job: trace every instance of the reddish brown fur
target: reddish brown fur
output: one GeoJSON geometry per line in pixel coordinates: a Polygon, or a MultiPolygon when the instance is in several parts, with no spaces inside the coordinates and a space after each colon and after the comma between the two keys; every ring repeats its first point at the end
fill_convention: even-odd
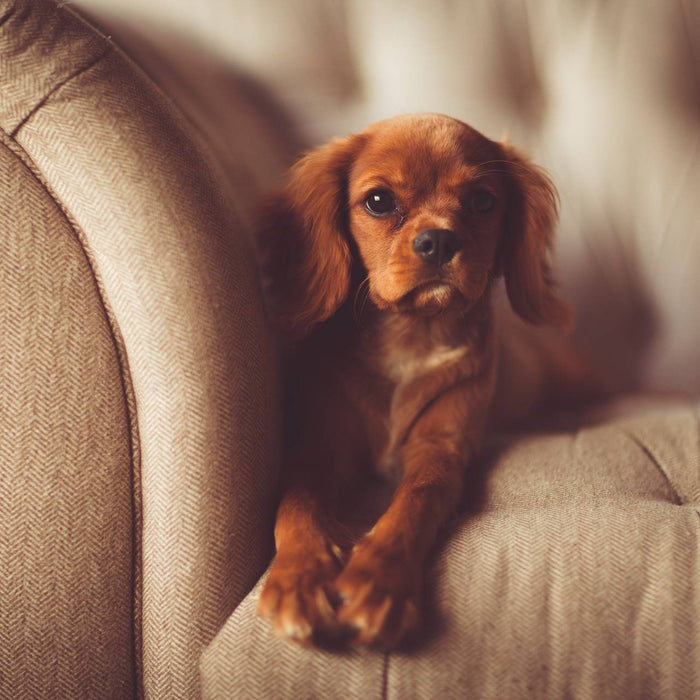
{"type": "MultiPolygon", "coordinates": [[[[464,470],[480,448],[497,385],[498,346],[491,296],[493,280],[503,273],[513,309],[529,322],[566,326],[571,318],[568,308],[556,295],[549,259],[556,216],[556,193],[548,178],[509,147],[489,140],[461,122],[439,115],[414,115],[381,122],[356,135],[324,145],[301,160],[293,170],[288,188],[269,199],[260,233],[271,302],[279,326],[295,341],[287,372],[297,385],[295,409],[300,426],[290,441],[284,472],[285,493],[278,511],[275,532],[277,555],[260,598],[260,613],[271,617],[280,634],[306,643],[339,630],[351,631],[355,643],[394,647],[417,622],[424,560],[440,527],[456,507],[461,494],[464,470]],[[399,475],[399,482],[391,504],[372,529],[348,554],[333,514],[349,483],[372,470],[399,475]],[[461,248],[452,261],[436,270],[414,253],[413,241],[420,232],[433,227],[455,231],[461,248]],[[371,216],[364,207],[368,192],[377,186],[392,190],[400,207],[383,219],[371,216]],[[471,202],[475,189],[486,189],[496,198],[493,210],[478,213],[471,202]]],[[[538,400],[565,375],[575,382],[580,367],[566,351],[519,340],[513,356],[533,358],[532,381],[521,382],[512,394],[501,385],[495,410],[509,419],[536,408],[538,400]]]]}

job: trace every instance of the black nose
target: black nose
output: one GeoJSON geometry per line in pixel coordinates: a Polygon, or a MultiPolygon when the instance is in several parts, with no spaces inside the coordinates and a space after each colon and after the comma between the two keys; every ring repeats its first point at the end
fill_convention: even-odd
{"type": "Polygon", "coordinates": [[[444,229],[428,229],[420,233],[413,241],[413,248],[417,255],[427,263],[437,266],[441,266],[449,262],[460,248],[460,243],[458,237],[453,231],[444,229]]]}

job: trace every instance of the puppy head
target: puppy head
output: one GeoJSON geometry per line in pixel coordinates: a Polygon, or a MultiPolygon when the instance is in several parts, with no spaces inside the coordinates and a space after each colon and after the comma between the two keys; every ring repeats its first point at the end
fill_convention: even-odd
{"type": "Polygon", "coordinates": [[[548,178],[509,147],[491,141],[461,122],[441,115],[406,115],[374,124],[358,135],[331,142],[304,157],[293,170],[288,187],[269,201],[262,226],[273,285],[277,290],[276,312],[282,327],[300,335],[335,312],[349,294],[353,249],[367,273],[370,300],[379,308],[404,314],[435,315],[449,309],[468,310],[485,294],[493,278],[503,273],[513,309],[530,322],[567,325],[570,311],[556,295],[549,259],[556,214],[556,193],[548,178]]]}

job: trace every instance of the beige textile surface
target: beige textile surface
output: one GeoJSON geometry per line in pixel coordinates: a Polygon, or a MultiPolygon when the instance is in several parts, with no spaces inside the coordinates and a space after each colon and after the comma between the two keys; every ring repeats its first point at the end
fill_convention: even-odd
{"type": "Polygon", "coordinates": [[[135,688],[133,587],[134,555],[132,439],[120,351],[80,236],[25,163],[16,147],[0,133],[0,329],[0,644],[0,698],[131,697],[135,688]]]}
{"type": "MultiPolygon", "coordinates": [[[[0,544],[3,585],[13,586],[13,596],[26,595],[27,620],[4,608],[0,615],[10,615],[0,653],[0,696],[17,697],[62,697],[80,697],[94,687],[80,682],[100,676],[106,695],[130,697],[134,676],[149,698],[188,698],[198,696],[198,655],[267,564],[271,543],[270,522],[275,479],[275,389],[261,302],[243,226],[230,201],[221,174],[199,147],[192,123],[111,42],[83,23],[68,4],[34,0],[0,0],[0,127],[51,189],[36,195],[37,203],[54,196],[68,215],[89,254],[98,288],[84,265],[54,253],[52,274],[68,281],[55,288],[42,283],[40,265],[33,281],[37,312],[54,312],[59,332],[29,333],[10,321],[3,328],[2,348],[11,354],[19,347],[37,355],[40,369],[50,372],[49,357],[67,373],[60,387],[39,373],[49,406],[62,413],[59,433],[43,432],[45,403],[32,403],[25,375],[32,367],[3,366],[17,386],[7,399],[17,401],[18,423],[3,415],[2,447],[13,460],[2,476],[23,487],[26,501],[14,502],[11,490],[0,497],[12,538],[0,544]],[[138,462],[132,465],[128,456],[128,423],[113,342],[89,305],[104,305],[122,342],[138,427],[138,462]],[[55,454],[54,477],[9,441],[12,434],[32,454],[32,439],[57,440],[37,447],[55,454]],[[59,676],[50,693],[38,684],[22,695],[19,680],[50,682],[52,664],[59,676]],[[65,626],[76,643],[48,649],[53,629],[60,636],[65,626]],[[82,348],[81,323],[91,339],[103,327],[101,344],[82,348]],[[45,646],[26,647],[43,629],[45,646]],[[84,589],[75,579],[78,563],[83,567],[84,589]],[[49,553],[67,563],[54,571],[49,553]],[[18,653],[26,667],[11,669],[18,653]],[[65,424],[76,412],[74,432],[65,424]]],[[[45,220],[28,194],[7,200],[25,182],[9,174],[2,202],[11,212],[0,220],[4,244],[10,232],[24,243],[10,262],[22,270],[33,262],[31,242],[55,245],[56,225],[35,230],[45,220]]],[[[43,327],[30,305],[31,329],[43,327]]],[[[15,282],[3,277],[3,303],[12,298],[4,287],[15,282]]],[[[244,178],[248,165],[241,156],[239,177],[244,178]]]]}
{"type": "Polygon", "coordinates": [[[387,655],[371,651],[340,654],[303,650],[275,638],[268,623],[255,617],[259,585],[242,603],[202,657],[203,694],[211,700],[268,698],[321,699],[505,698],[699,698],[700,692],[700,408],[694,404],[612,421],[576,432],[526,437],[493,445],[484,460],[483,482],[472,486],[480,495],[467,513],[459,518],[432,562],[427,585],[429,614],[423,641],[412,649],[387,655]]]}

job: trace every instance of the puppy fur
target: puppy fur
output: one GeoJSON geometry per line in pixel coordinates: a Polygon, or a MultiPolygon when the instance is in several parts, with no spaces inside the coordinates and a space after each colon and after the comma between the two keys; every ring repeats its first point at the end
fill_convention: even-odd
{"type": "Polygon", "coordinates": [[[283,468],[284,491],[275,524],[276,557],[260,597],[259,610],[282,636],[307,644],[344,634],[354,644],[394,648],[418,624],[424,562],[438,531],[459,504],[466,470],[479,450],[488,426],[529,417],[562,392],[575,394],[588,384],[587,370],[561,338],[533,333],[530,323],[567,328],[572,313],[556,292],[550,257],[557,214],[557,194],[550,179],[508,145],[491,141],[460,121],[439,114],[406,115],[374,124],[361,133],[329,142],[303,157],[293,168],[287,186],[264,203],[259,240],[264,279],[274,322],[290,342],[285,374],[289,377],[293,426],[289,431],[283,468]],[[398,480],[391,504],[368,533],[351,549],[335,516],[353,482],[372,473],[392,475],[398,480]],[[502,333],[492,300],[493,283],[503,276],[511,308],[527,324],[510,317],[502,333]]]}

